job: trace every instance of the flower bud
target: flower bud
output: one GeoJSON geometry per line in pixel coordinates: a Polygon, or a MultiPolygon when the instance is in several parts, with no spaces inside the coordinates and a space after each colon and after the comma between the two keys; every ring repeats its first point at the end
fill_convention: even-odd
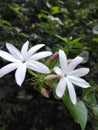
{"type": "Polygon", "coordinates": [[[46,82],[47,81],[52,81],[56,80],[60,78],[60,76],[52,74],[45,77],[46,82]]]}
{"type": "Polygon", "coordinates": [[[49,98],[49,93],[48,92],[45,88],[41,88],[41,91],[42,95],[43,95],[48,98],[49,98]]]}

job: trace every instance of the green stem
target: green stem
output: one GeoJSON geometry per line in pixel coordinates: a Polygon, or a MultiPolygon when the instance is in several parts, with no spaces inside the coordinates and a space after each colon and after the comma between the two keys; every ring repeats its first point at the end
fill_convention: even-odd
{"type": "Polygon", "coordinates": [[[32,76],[37,77],[37,74],[30,70],[28,70],[28,71],[32,76]]]}

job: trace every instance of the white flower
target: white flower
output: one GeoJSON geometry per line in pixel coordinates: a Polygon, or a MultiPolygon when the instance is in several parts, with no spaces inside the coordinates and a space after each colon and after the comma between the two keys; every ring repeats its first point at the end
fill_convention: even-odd
{"type": "Polygon", "coordinates": [[[6,60],[11,62],[13,62],[9,64],[0,69],[0,78],[12,71],[16,69],[15,76],[16,82],[20,87],[23,82],[25,78],[27,68],[40,73],[48,73],[50,72],[48,67],[42,63],[41,64],[38,60],[49,56],[53,54],[52,53],[48,51],[45,51],[36,53],[38,50],[44,46],[46,45],[42,44],[39,44],[34,46],[28,50],[29,42],[27,42],[29,41],[25,42],[21,49],[21,51],[19,51],[16,47],[9,43],[6,43],[6,48],[8,49],[9,53],[5,51],[1,50],[0,51],[0,56],[6,60]]]}
{"type": "Polygon", "coordinates": [[[58,75],[60,76],[60,80],[58,84],[57,83],[56,91],[56,95],[61,98],[63,96],[66,89],[66,85],[69,93],[69,95],[71,100],[73,104],[76,104],[76,95],[75,90],[73,84],[80,87],[85,88],[86,88],[90,87],[89,83],[88,83],[83,79],[79,77],[81,77],[85,75],[89,72],[89,69],[87,68],[81,68],[74,70],[78,64],[80,64],[83,60],[83,58],[82,57],[78,56],[75,58],[68,64],[66,54],[63,52],[65,51],[59,50],[59,54],[60,68],[58,67],[54,67],[54,72],[58,75]]]}

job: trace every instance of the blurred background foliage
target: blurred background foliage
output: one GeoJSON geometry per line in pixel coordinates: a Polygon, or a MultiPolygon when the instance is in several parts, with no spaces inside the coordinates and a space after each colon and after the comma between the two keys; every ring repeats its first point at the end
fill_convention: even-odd
{"type": "MultiPolygon", "coordinates": [[[[92,103],[93,109],[87,104],[88,108],[91,112],[89,112],[92,118],[88,118],[88,122],[86,130],[98,130],[98,106],[96,105],[98,101],[95,99],[98,99],[98,34],[93,32],[98,30],[96,25],[98,25],[98,1],[96,0],[65,0],[4,0],[0,0],[0,49],[5,49],[5,43],[7,42],[11,43],[20,48],[25,41],[29,40],[31,45],[39,44],[42,43],[46,44],[46,49],[55,52],[61,49],[65,51],[68,55],[68,57],[72,58],[76,56],[76,55],[80,55],[84,57],[84,62],[83,66],[89,66],[91,70],[90,74],[86,78],[86,80],[91,82],[92,86],[96,89],[90,89],[86,95],[84,90],[84,100],[88,103],[92,103]],[[89,93],[93,91],[93,94],[89,93]]],[[[29,84],[29,80],[25,82],[22,88],[19,88],[14,81],[14,74],[10,74],[0,79],[0,130],[80,130],[79,124],[75,124],[72,118],[62,102],[56,101],[50,94],[50,99],[45,98],[33,89],[33,87],[29,84]]],[[[2,59],[1,60],[0,67],[6,63],[2,59]]],[[[29,75],[26,77],[29,78],[29,75]]]]}

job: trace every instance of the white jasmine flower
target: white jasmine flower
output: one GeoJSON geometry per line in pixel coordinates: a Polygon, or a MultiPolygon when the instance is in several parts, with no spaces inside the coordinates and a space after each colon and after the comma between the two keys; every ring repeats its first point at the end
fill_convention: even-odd
{"type": "Polygon", "coordinates": [[[44,46],[46,45],[42,44],[39,44],[34,46],[28,50],[29,42],[27,42],[29,41],[25,42],[21,49],[21,51],[19,51],[16,47],[9,43],[6,43],[6,48],[8,49],[9,53],[5,51],[1,50],[0,51],[0,56],[6,60],[11,62],[13,62],[9,64],[0,69],[0,78],[7,74],[16,69],[15,76],[16,82],[20,87],[23,82],[25,78],[27,68],[28,69],[30,69],[37,72],[42,73],[48,73],[50,72],[48,67],[42,63],[41,64],[38,60],[49,56],[53,54],[49,51],[45,51],[36,53],[38,50],[44,46]]]}
{"type": "Polygon", "coordinates": [[[74,70],[78,64],[80,64],[83,60],[83,58],[79,56],[78,56],[75,58],[68,64],[66,54],[63,52],[65,51],[59,50],[59,55],[60,67],[54,67],[54,72],[58,75],[60,76],[60,80],[58,84],[57,83],[56,91],[56,95],[61,98],[63,96],[66,89],[66,87],[67,87],[69,94],[71,100],[73,104],[76,104],[76,95],[75,90],[73,85],[80,86],[78,87],[86,88],[90,87],[89,83],[87,82],[83,79],[81,77],[87,74],[88,74],[89,70],[88,68],[81,68],[74,70]]]}

